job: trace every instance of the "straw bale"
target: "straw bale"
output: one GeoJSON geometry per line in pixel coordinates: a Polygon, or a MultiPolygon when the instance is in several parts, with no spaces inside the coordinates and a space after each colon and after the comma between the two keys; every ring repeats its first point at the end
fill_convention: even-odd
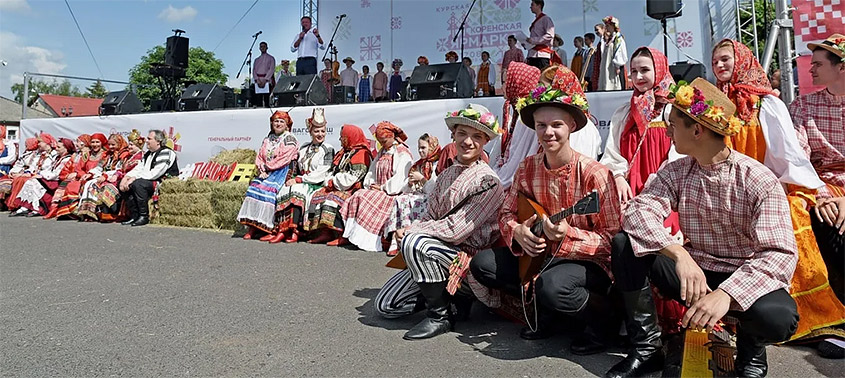
{"type": "Polygon", "coordinates": [[[211,159],[211,161],[222,165],[231,165],[232,163],[247,164],[254,164],[257,153],[251,149],[234,149],[230,150],[222,151],[211,159]]]}
{"type": "Polygon", "coordinates": [[[247,182],[220,182],[192,179],[187,181],[169,180],[163,183],[159,202],[161,213],[156,223],[176,226],[220,229],[239,230],[241,226],[236,219],[248,186],[247,182]]]}
{"type": "Polygon", "coordinates": [[[174,226],[181,227],[204,228],[216,229],[214,222],[213,217],[189,215],[181,215],[165,214],[163,213],[154,219],[153,223],[174,226]]]}
{"type": "Polygon", "coordinates": [[[179,215],[213,216],[214,212],[210,198],[212,196],[211,191],[207,193],[185,193],[161,195],[159,198],[159,206],[161,214],[179,215]]]}

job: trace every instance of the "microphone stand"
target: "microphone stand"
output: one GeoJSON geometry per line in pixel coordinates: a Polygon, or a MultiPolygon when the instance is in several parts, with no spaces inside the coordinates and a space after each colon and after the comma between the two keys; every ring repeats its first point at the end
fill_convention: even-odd
{"type": "Polygon", "coordinates": [[[461,61],[464,57],[464,43],[465,27],[468,17],[476,2],[476,0],[473,0],[467,12],[466,13],[464,18],[459,27],[458,31],[455,35],[452,41],[454,43],[458,37],[458,33],[460,33],[461,39],[461,61]]]}
{"type": "MultiPolygon", "coordinates": [[[[323,62],[328,54],[331,50],[333,46],[333,42],[340,25],[345,15],[341,15],[339,18],[331,37],[329,43],[325,52],[323,56],[318,62],[323,62]]],[[[318,105],[312,101],[310,95],[310,91],[316,79],[317,75],[315,74],[312,79],[307,88],[305,92],[306,102],[311,102],[311,106],[312,105],[318,105]]],[[[328,87],[327,90],[331,90],[328,87]]]]}
{"type": "Polygon", "coordinates": [[[248,73],[249,73],[247,90],[249,91],[247,96],[250,107],[252,105],[251,101],[253,96],[252,95],[253,90],[252,85],[252,64],[251,66],[252,58],[252,52],[258,36],[261,33],[257,33],[253,35],[253,40],[251,45],[246,55],[245,59],[236,76],[236,79],[239,78],[244,66],[248,66],[248,73]]]}

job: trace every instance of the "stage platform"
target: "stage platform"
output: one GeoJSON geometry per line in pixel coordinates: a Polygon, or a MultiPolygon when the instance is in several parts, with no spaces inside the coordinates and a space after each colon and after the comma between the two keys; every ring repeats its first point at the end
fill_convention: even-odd
{"type": "MultiPolygon", "coordinates": [[[[36,119],[26,119],[21,122],[21,139],[27,138],[43,131],[58,137],[75,137],[84,133],[121,133],[127,136],[132,129],[137,129],[144,134],[151,129],[162,129],[176,139],[176,147],[180,166],[207,160],[221,151],[239,148],[257,149],[269,131],[269,116],[277,109],[289,111],[294,122],[293,131],[302,144],[310,140],[303,121],[311,115],[312,107],[236,109],[188,112],[148,113],[129,115],[36,119]]],[[[409,136],[409,143],[416,156],[416,139],[424,133],[437,136],[444,145],[450,140],[450,134],[443,120],[448,112],[462,108],[471,102],[485,106],[500,117],[504,101],[502,97],[484,97],[482,98],[431,100],[404,102],[370,103],[334,105],[324,106],[328,125],[327,141],[339,149],[339,135],[342,124],[353,124],[361,127],[370,137],[369,126],[383,120],[388,120],[403,128],[409,136]]],[[[630,101],[631,91],[588,93],[587,97],[598,128],[604,141],[609,128],[609,121],[614,110],[624,103],[630,101]]]]}

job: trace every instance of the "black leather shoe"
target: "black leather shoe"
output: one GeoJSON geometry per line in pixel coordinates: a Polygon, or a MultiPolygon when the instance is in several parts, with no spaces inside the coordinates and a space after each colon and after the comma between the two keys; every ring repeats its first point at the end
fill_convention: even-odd
{"type": "Polygon", "coordinates": [[[529,327],[525,327],[521,329],[519,334],[520,338],[527,340],[538,340],[550,338],[554,333],[548,327],[542,326],[538,324],[537,330],[533,330],[529,327]]]}
{"type": "Polygon", "coordinates": [[[150,221],[148,217],[144,216],[141,216],[135,221],[130,225],[133,226],[143,226],[149,224],[150,221]]]}
{"type": "Polygon", "coordinates": [[[25,216],[29,218],[41,216],[40,215],[37,211],[31,211],[27,213],[26,214],[25,216]]]}
{"type": "Polygon", "coordinates": [[[29,213],[29,211],[24,208],[20,208],[20,209],[13,212],[9,213],[9,217],[25,216],[25,215],[29,213]]]}
{"type": "Polygon", "coordinates": [[[662,350],[653,353],[647,356],[641,356],[631,351],[626,358],[615,365],[605,374],[604,378],[619,378],[638,377],[662,370],[664,365],[664,355],[662,350]]]}
{"type": "Polygon", "coordinates": [[[662,349],[661,333],[657,321],[656,311],[650,287],[648,286],[636,291],[621,293],[625,304],[626,328],[631,342],[632,348],[625,359],[616,364],[605,374],[604,378],[618,378],[637,377],[662,370],[664,366],[665,357],[662,349]]]}
{"type": "Polygon", "coordinates": [[[757,343],[753,338],[738,333],[736,345],[737,347],[737,354],[735,364],[735,372],[737,377],[742,378],[746,377],[750,378],[765,377],[768,369],[767,362],[767,358],[765,344],[757,343]]]}
{"type": "Polygon", "coordinates": [[[431,338],[452,331],[454,323],[452,317],[450,305],[446,299],[446,294],[445,290],[447,281],[434,283],[418,283],[421,293],[425,299],[428,310],[427,317],[407,332],[402,338],[406,340],[415,340],[431,338]]]}
{"type": "Polygon", "coordinates": [[[121,221],[121,225],[132,225],[137,219],[138,218],[133,218],[126,221],[122,222],[121,221]]]}
{"type": "Polygon", "coordinates": [[[570,352],[573,354],[582,356],[595,354],[603,352],[608,349],[607,341],[602,339],[589,329],[588,329],[573,340],[570,346],[570,352]]]}

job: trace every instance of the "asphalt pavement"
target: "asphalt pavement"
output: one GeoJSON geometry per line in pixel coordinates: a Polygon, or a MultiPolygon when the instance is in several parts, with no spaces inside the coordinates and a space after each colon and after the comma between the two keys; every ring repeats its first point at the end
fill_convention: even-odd
{"type": "MultiPolygon", "coordinates": [[[[424,341],[405,341],[400,337],[423,317],[422,313],[398,320],[384,320],[375,314],[372,303],[378,289],[396,271],[384,266],[388,259],[382,254],[302,243],[273,245],[257,241],[245,241],[225,232],[152,226],[139,227],[10,217],[0,213],[0,374],[7,376],[386,376],[432,377],[437,376],[545,376],[578,377],[599,376],[621,358],[622,349],[587,357],[571,356],[566,349],[571,339],[565,335],[542,341],[524,341],[518,337],[519,325],[495,315],[476,302],[470,322],[458,323],[454,332],[424,341]]],[[[769,347],[770,377],[794,377],[845,376],[844,360],[824,360],[807,347],[769,347]]]]}

